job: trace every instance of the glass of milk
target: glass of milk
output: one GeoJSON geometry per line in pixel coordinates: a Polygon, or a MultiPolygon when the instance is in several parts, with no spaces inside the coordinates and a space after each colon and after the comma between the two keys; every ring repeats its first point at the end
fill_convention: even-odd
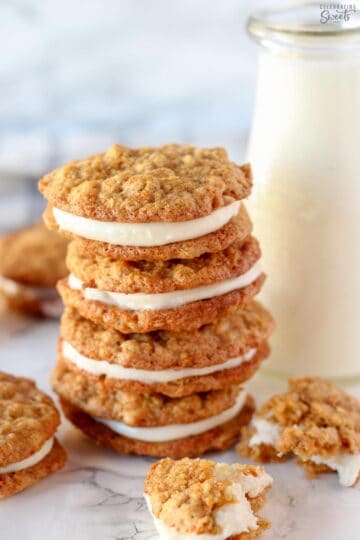
{"type": "Polygon", "coordinates": [[[311,3],[259,13],[249,19],[248,28],[250,34],[260,46],[256,100],[248,153],[254,174],[254,191],[249,204],[263,252],[263,265],[268,277],[262,296],[263,301],[272,311],[278,323],[272,342],[272,355],[266,370],[281,375],[318,375],[333,378],[360,378],[360,28],[358,12],[328,12],[333,17],[324,23],[325,4],[311,3]]]}

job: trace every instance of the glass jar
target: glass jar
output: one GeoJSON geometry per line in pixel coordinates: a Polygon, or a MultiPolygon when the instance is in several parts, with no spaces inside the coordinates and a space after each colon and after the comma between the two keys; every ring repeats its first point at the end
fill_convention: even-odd
{"type": "Polygon", "coordinates": [[[261,297],[276,317],[277,328],[272,341],[272,356],[265,369],[283,375],[317,375],[336,378],[360,376],[360,352],[357,340],[360,335],[360,27],[357,13],[347,12],[348,19],[340,22],[320,22],[322,4],[312,3],[263,12],[250,18],[247,30],[260,46],[256,100],[248,152],[254,175],[254,189],[249,205],[263,253],[263,266],[269,277],[261,297]]]}

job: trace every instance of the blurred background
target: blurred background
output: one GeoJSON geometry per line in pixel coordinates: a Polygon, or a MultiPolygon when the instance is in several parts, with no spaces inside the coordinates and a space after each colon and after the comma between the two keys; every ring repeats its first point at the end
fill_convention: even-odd
{"type": "Polygon", "coordinates": [[[239,160],[243,158],[251,118],[256,70],[256,47],[247,36],[245,26],[249,13],[264,6],[267,2],[252,0],[182,0],[178,2],[163,0],[100,0],[49,2],[41,0],[3,0],[0,4],[0,44],[2,52],[0,67],[0,230],[7,230],[36,219],[41,213],[43,202],[36,192],[36,180],[44,173],[68,160],[104,150],[114,142],[131,145],[155,145],[167,142],[189,142],[205,146],[218,145],[227,147],[232,157],[239,160]]]}

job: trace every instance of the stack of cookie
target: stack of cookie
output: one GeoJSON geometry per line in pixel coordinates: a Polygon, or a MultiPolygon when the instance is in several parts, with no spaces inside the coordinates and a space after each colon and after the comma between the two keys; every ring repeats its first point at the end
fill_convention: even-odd
{"type": "Polygon", "coordinates": [[[268,339],[273,327],[271,315],[254,300],[265,279],[259,264],[260,250],[257,240],[251,234],[252,226],[242,202],[250,193],[252,182],[249,167],[232,163],[223,149],[199,149],[192,146],[171,144],[158,148],[129,149],[116,144],[106,152],[85,160],[73,162],[49,174],[40,181],[40,190],[50,202],[44,216],[49,229],[58,230],[71,239],[67,259],[70,276],[60,281],[58,287],[66,308],[62,321],[57,364],[53,373],[53,387],[60,397],[63,410],[72,423],[100,444],[111,447],[119,452],[175,457],[194,456],[209,450],[224,449],[230,446],[250,419],[254,409],[253,401],[244,388],[244,384],[256,371],[269,352],[268,339]]]}

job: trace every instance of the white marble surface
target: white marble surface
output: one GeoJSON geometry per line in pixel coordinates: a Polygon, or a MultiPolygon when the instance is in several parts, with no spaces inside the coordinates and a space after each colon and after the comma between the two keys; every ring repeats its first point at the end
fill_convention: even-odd
{"type": "MultiPolygon", "coordinates": [[[[42,481],[30,489],[0,503],[0,538],[5,540],[41,540],[47,538],[58,540],[147,540],[157,538],[152,522],[146,510],[142,494],[144,476],[152,459],[133,457],[122,457],[96,447],[64,419],[59,435],[69,454],[69,461],[64,470],[42,481]]],[[[302,469],[291,462],[267,467],[275,482],[263,513],[273,521],[273,528],[262,537],[268,540],[360,540],[360,489],[340,488],[335,475],[326,475],[315,481],[306,480],[302,469]]],[[[53,321],[36,322],[3,313],[0,319],[0,368],[13,373],[33,377],[43,389],[49,391],[49,372],[55,361],[55,353],[58,324],[53,321]]],[[[253,386],[259,400],[275,389],[275,384],[260,378],[253,386]]],[[[233,462],[238,459],[234,451],[212,455],[215,460],[233,462]]]]}

